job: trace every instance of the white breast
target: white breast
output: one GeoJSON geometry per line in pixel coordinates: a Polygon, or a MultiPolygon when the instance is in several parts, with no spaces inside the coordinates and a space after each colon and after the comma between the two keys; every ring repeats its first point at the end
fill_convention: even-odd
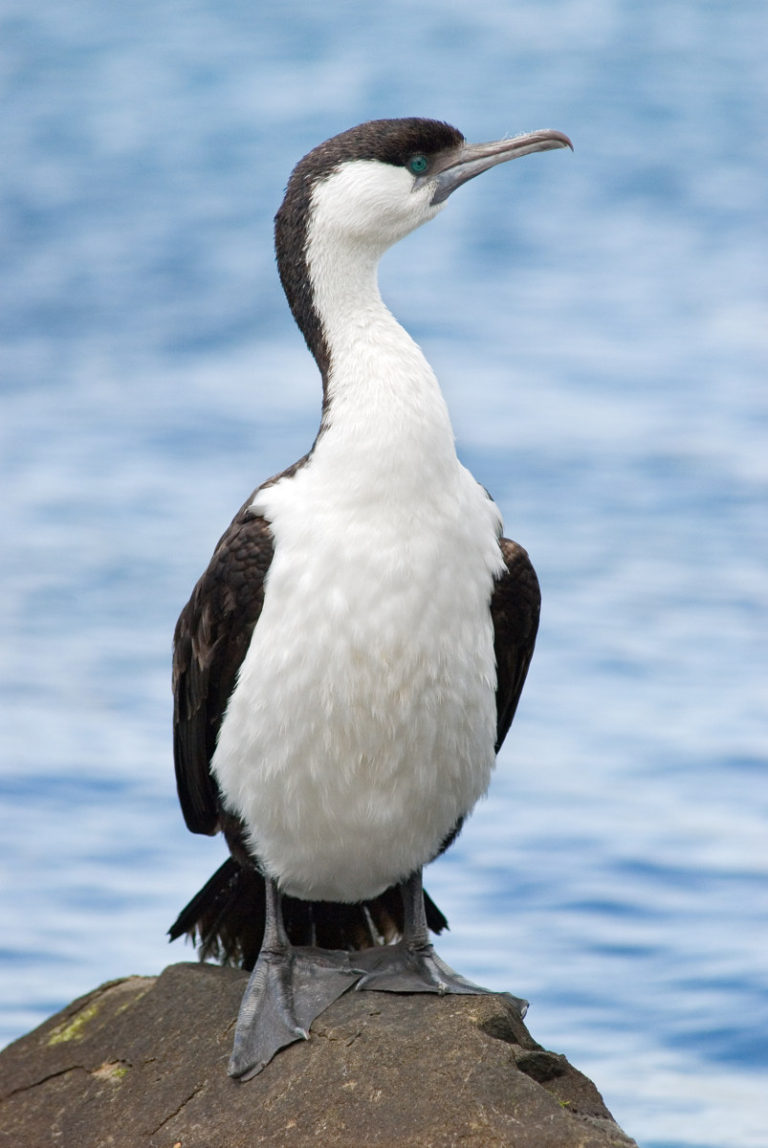
{"type": "Polygon", "coordinates": [[[286,892],[309,899],[353,901],[370,898],[431,859],[460,816],[469,811],[487,787],[494,759],[495,724],[493,636],[488,604],[499,559],[492,505],[468,473],[459,468],[441,514],[434,506],[419,513],[396,502],[362,518],[325,499],[321,468],[313,465],[269,491],[263,501],[277,541],[263,608],[223,724],[213,766],[227,801],[248,825],[252,852],[286,892]]]}

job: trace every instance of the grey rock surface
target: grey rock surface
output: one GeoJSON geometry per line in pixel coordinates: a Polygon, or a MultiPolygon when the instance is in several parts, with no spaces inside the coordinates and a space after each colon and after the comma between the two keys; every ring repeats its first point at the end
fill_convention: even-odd
{"type": "Polygon", "coordinates": [[[616,1125],[593,1084],[561,1056],[538,1046],[504,995],[435,997],[349,992],[312,1024],[311,1039],[283,1050],[260,1076],[241,1084],[228,1078],[227,1065],[238,1007],[248,974],[215,966],[185,963],[169,966],[158,978],[132,977],[108,983],[75,1002],[0,1053],[0,1145],[4,1148],[255,1148],[259,1146],[387,1146],[391,1148],[497,1148],[631,1148],[635,1144],[616,1125]]]}

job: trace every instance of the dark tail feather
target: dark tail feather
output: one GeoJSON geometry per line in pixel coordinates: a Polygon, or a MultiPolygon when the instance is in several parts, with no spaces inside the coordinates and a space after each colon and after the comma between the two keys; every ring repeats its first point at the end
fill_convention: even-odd
{"type": "Polygon", "coordinates": [[[200,960],[212,960],[245,968],[253,968],[260,949],[263,935],[265,904],[263,877],[254,870],[245,870],[231,856],[220,867],[181,912],[169,930],[171,942],[186,933],[198,949],[200,960]]]}
{"type": "MultiPolygon", "coordinates": [[[[265,907],[264,879],[256,869],[243,867],[230,856],[182,911],[168,932],[172,941],[185,934],[195,943],[201,960],[211,960],[248,969],[254,966],[262,943],[265,907]]],[[[285,896],[283,905],[285,925],[291,942],[296,945],[314,944],[324,948],[354,950],[396,940],[402,931],[403,917],[401,898],[397,888],[391,887],[378,897],[362,904],[347,904],[327,902],[308,902],[285,896]]],[[[425,891],[424,896],[427,922],[432,932],[439,933],[448,926],[446,919],[425,891]]]]}

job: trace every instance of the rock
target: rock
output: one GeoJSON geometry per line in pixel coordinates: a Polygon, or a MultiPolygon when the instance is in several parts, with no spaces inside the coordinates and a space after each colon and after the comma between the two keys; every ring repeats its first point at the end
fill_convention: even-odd
{"type": "Polygon", "coordinates": [[[157,978],[132,977],[108,983],[75,1002],[0,1053],[0,1146],[6,1148],[245,1148],[290,1146],[420,1148],[502,1148],[631,1148],[634,1144],[614,1122],[594,1085],[559,1055],[540,1048],[502,994],[476,997],[347,993],[312,1024],[311,1039],[283,1050],[259,1077],[237,1084],[226,1073],[239,1002],[248,974],[211,965],[183,963],[170,966],[157,978]]]}

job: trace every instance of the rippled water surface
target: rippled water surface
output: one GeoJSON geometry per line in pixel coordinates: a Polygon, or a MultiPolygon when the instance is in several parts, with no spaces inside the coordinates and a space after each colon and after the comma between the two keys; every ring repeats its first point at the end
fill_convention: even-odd
{"type": "Polygon", "coordinates": [[[540,641],[521,707],[489,793],[452,851],[429,871],[428,886],[453,923],[440,952],[467,975],[529,997],[531,1031],[595,1078],[616,1118],[647,1148],[763,1148],[768,1124],[766,745],[768,236],[768,10],[762,0],[583,0],[391,3],[378,9],[342,3],[141,2],[128,6],[7,0],[0,8],[2,243],[0,678],[2,695],[0,1033],[7,1041],[104,979],[154,971],[189,954],[163,937],[177,910],[224,857],[221,842],[188,835],[175,802],[170,754],[169,642],[176,616],[228,519],[255,483],[299,456],[313,439],[319,408],[318,379],[280,294],[271,251],[271,219],[294,161],[319,140],[367,117],[420,114],[451,120],[473,140],[549,125],[569,133],[577,150],[532,157],[490,173],[455,195],[441,218],[391,251],[382,267],[383,293],[434,363],[451,407],[462,456],[502,506],[508,532],[530,549],[545,598],[540,641]]]}

